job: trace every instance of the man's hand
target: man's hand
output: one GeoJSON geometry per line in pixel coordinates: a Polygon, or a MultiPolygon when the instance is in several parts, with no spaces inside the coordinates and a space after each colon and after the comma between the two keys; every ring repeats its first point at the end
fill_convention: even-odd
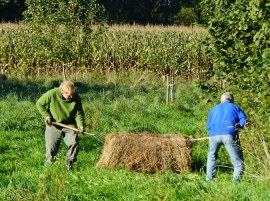
{"type": "Polygon", "coordinates": [[[236,123],[234,126],[235,130],[238,131],[242,128],[241,127],[239,123],[236,123]]]}
{"type": "Polygon", "coordinates": [[[49,116],[48,115],[45,119],[45,123],[47,126],[51,126],[52,124],[52,118],[49,116]]]}
{"type": "Polygon", "coordinates": [[[241,129],[242,128],[239,123],[237,123],[233,126],[229,126],[228,128],[234,128],[234,130],[238,130],[237,131],[241,129]]]}
{"type": "Polygon", "coordinates": [[[85,130],[83,126],[82,125],[79,129],[79,133],[81,134],[84,134],[85,130]]]}

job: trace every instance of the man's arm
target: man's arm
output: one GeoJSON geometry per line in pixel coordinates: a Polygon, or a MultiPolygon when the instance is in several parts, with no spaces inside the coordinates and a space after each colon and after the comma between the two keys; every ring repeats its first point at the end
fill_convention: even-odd
{"type": "Polygon", "coordinates": [[[36,103],[36,106],[41,115],[45,118],[49,116],[50,118],[51,116],[52,115],[48,112],[50,111],[48,110],[51,99],[50,94],[48,91],[47,93],[43,94],[38,100],[36,103]]]}
{"type": "Polygon", "coordinates": [[[78,95],[77,106],[77,111],[75,119],[77,124],[78,128],[84,127],[85,125],[85,115],[83,109],[81,100],[79,96],[78,95]]]}
{"type": "Polygon", "coordinates": [[[244,112],[239,108],[239,115],[238,113],[239,121],[239,127],[243,129],[246,123],[247,119],[247,118],[244,112]]]}
{"type": "Polygon", "coordinates": [[[211,113],[209,113],[207,122],[206,127],[206,128],[209,132],[211,128],[211,121],[213,110],[212,108],[210,112],[211,113]]]}

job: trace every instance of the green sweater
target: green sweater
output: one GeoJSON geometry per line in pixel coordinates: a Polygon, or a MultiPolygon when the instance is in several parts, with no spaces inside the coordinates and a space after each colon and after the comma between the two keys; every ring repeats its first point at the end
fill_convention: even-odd
{"type": "Polygon", "coordinates": [[[41,96],[36,103],[37,108],[43,117],[51,116],[52,117],[54,121],[59,122],[66,124],[71,124],[76,125],[76,123],[78,127],[84,126],[84,112],[82,106],[81,100],[78,94],[76,92],[74,95],[73,99],[70,101],[64,100],[60,91],[59,87],[50,90],[41,96]]]}

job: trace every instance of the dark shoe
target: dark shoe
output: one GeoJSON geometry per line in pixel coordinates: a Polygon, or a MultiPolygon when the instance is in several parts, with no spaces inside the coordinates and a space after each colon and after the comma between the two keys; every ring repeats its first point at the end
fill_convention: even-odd
{"type": "Polygon", "coordinates": [[[73,162],[71,161],[67,161],[67,171],[71,171],[73,167],[73,162]]]}

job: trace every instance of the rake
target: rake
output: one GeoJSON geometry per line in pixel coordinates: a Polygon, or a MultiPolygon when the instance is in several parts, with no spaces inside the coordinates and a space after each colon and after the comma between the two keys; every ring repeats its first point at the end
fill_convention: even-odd
{"type": "MultiPolygon", "coordinates": [[[[95,138],[103,144],[104,144],[105,139],[104,136],[103,136],[99,134],[93,134],[86,132],[82,133],[84,134],[95,138]]],[[[57,122],[52,122],[53,125],[61,126],[61,127],[65,128],[78,132],[80,132],[79,129],[73,127],[57,122]]]]}

